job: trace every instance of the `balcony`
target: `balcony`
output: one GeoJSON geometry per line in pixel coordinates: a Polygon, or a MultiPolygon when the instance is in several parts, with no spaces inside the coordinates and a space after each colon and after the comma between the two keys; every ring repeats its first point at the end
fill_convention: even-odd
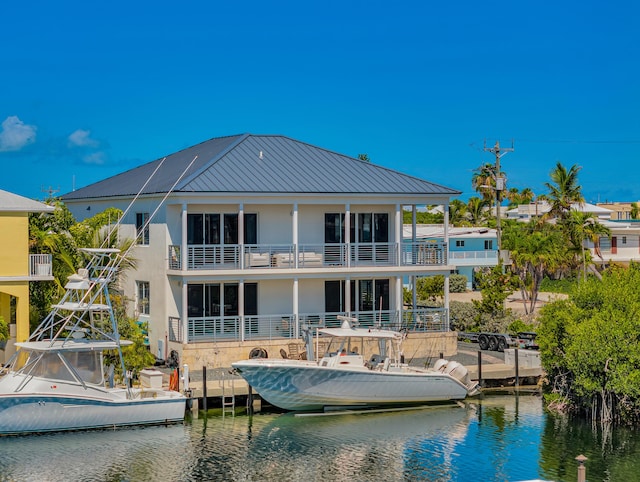
{"type": "MultiPolygon", "coordinates": [[[[310,313],[300,314],[297,319],[293,313],[284,314],[231,316],[189,317],[187,331],[188,340],[184,340],[183,323],[180,317],[169,317],[169,341],[182,343],[189,342],[240,341],[283,339],[298,339],[301,333],[300,325],[305,324],[315,327],[339,327],[341,322],[337,317],[346,313],[310,313]]],[[[350,315],[358,318],[360,327],[379,327],[401,331],[412,332],[449,332],[447,311],[443,308],[423,308],[415,310],[392,311],[388,310],[355,312],[350,315]]]]}
{"type": "Polygon", "coordinates": [[[48,280],[52,279],[52,254],[29,254],[29,277],[33,279],[39,279],[48,280]]]}
{"type": "MultiPolygon", "coordinates": [[[[404,266],[438,266],[447,264],[447,243],[418,242],[414,243],[356,243],[310,244],[298,245],[297,254],[295,244],[254,245],[187,245],[186,261],[187,270],[246,269],[285,269],[367,267],[404,266]]],[[[170,245],[168,251],[168,268],[174,270],[182,269],[181,247],[177,245],[170,245]]]]}
{"type": "Polygon", "coordinates": [[[452,251],[449,253],[449,257],[452,264],[456,266],[494,266],[498,264],[498,254],[496,250],[482,250],[478,251],[452,251]]]}

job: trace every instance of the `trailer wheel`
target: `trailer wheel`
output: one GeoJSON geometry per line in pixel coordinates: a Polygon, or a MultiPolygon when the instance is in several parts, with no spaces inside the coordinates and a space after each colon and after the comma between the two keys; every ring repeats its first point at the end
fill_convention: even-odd
{"type": "Polygon", "coordinates": [[[504,352],[504,351],[507,347],[507,343],[505,338],[504,337],[500,337],[498,340],[498,351],[500,352],[504,352]]]}
{"type": "Polygon", "coordinates": [[[478,336],[478,340],[479,346],[481,350],[487,350],[489,346],[489,340],[487,336],[487,335],[482,334],[478,336]]]}
{"type": "Polygon", "coordinates": [[[496,336],[492,335],[489,338],[489,345],[488,349],[491,351],[496,351],[498,348],[498,340],[496,336]]]}

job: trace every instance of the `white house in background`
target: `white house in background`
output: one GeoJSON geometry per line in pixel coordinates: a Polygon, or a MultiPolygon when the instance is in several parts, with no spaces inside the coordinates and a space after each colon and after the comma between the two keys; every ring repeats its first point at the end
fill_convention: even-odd
{"type": "MultiPolygon", "coordinates": [[[[507,219],[515,219],[523,221],[528,221],[533,218],[544,215],[551,210],[550,204],[544,201],[540,201],[527,204],[523,204],[519,205],[515,208],[507,210],[506,215],[507,219]]],[[[612,210],[599,206],[584,202],[586,203],[574,203],[571,205],[571,209],[592,214],[594,216],[599,220],[609,220],[611,217],[612,210]]]]}
{"type": "Polygon", "coordinates": [[[597,249],[592,242],[588,242],[588,246],[592,253],[592,258],[595,263],[608,264],[615,263],[625,265],[632,261],[640,262],[640,222],[636,221],[599,221],[605,226],[610,229],[610,237],[600,237],[599,242],[599,249],[597,249]]]}
{"type": "MultiPolygon", "coordinates": [[[[453,266],[455,273],[467,276],[467,289],[473,289],[475,278],[475,273],[478,268],[492,267],[498,265],[497,236],[496,230],[483,227],[448,227],[448,252],[449,264],[453,266]]],[[[410,243],[423,242],[426,246],[430,243],[442,243],[445,238],[445,229],[443,225],[437,225],[417,224],[415,228],[415,241],[413,237],[414,230],[412,225],[405,225],[403,233],[405,242],[410,243]]]]}
{"type": "Polygon", "coordinates": [[[173,154],[62,196],[64,202],[79,221],[112,206],[125,210],[145,182],[151,178],[121,223],[120,236],[139,237],[132,256],[139,262],[122,282],[125,295],[135,300],[134,316],[149,323],[149,341],[152,352],[164,360],[174,349],[183,361],[197,362],[202,357],[219,366],[247,356],[250,348],[258,346],[276,350],[299,340],[301,324],[338,324],[337,315],[357,316],[363,326],[378,324],[437,330],[441,339],[450,337],[446,303],[438,326],[415,326],[420,310],[403,310],[403,278],[439,274],[447,276],[456,268],[449,263],[447,228],[437,240],[410,235],[413,241],[403,242],[403,206],[442,205],[447,221],[449,201],[458,191],[283,136],[246,134],[212,139],[173,154]],[[194,157],[195,161],[184,177],[171,189],[194,157]],[[170,191],[165,203],[158,209],[162,199],[170,191]],[[159,209],[147,227],[146,221],[159,209]]]}

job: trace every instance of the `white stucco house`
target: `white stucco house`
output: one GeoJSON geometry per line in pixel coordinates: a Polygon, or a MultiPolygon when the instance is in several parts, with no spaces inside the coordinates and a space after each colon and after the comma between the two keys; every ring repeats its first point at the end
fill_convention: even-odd
{"type": "MultiPolygon", "coordinates": [[[[206,350],[220,357],[225,350],[237,349],[245,353],[250,346],[272,346],[299,339],[301,323],[327,325],[338,323],[336,315],[344,314],[357,317],[363,326],[378,324],[414,328],[419,312],[403,309],[402,278],[438,274],[448,277],[454,268],[448,260],[448,207],[450,199],[460,193],[455,190],[283,136],[245,134],[212,139],[61,196],[78,221],[112,206],[124,211],[141,189],[140,195],[123,217],[120,236],[139,237],[132,256],[138,261],[136,270],[128,271],[121,287],[132,302],[132,313],[138,320],[147,321],[150,350],[164,360],[173,349],[185,358],[197,359],[206,350]],[[446,215],[442,235],[436,241],[411,235],[416,226],[409,226],[411,242],[403,242],[402,211],[426,204],[442,206],[446,215]],[[193,165],[179,181],[181,174],[194,158],[193,165]]],[[[448,333],[448,296],[439,326],[428,328],[448,333]]]]}

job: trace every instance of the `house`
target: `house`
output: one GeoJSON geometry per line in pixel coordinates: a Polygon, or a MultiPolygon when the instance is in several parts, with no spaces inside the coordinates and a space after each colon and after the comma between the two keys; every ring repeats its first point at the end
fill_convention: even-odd
{"type": "MultiPolygon", "coordinates": [[[[537,201],[527,204],[521,204],[514,208],[507,210],[506,215],[506,219],[516,219],[522,221],[528,221],[533,218],[541,216],[548,213],[551,209],[551,205],[545,201],[537,201]]],[[[609,220],[611,217],[612,210],[599,205],[584,202],[582,203],[572,203],[570,209],[592,214],[597,220],[609,220]]]]}
{"type": "MultiPolygon", "coordinates": [[[[475,273],[479,269],[498,265],[497,230],[484,227],[448,227],[448,254],[449,264],[453,266],[455,273],[467,276],[467,289],[473,289],[475,280],[475,273]]],[[[445,241],[444,225],[435,225],[417,224],[415,228],[416,238],[426,244],[430,242],[435,243],[445,241]]],[[[404,236],[405,242],[413,242],[412,234],[414,231],[412,225],[404,225],[404,236]]]]}
{"type": "Polygon", "coordinates": [[[591,241],[586,242],[586,246],[591,250],[592,259],[595,263],[604,264],[615,264],[628,265],[631,261],[640,262],[640,221],[601,221],[601,223],[610,230],[610,236],[600,236],[597,248],[591,241]]]}
{"type": "MultiPolygon", "coordinates": [[[[133,254],[138,266],[126,274],[122,287],[134,302],[133,314],[141,321],[147,321],[150,350],[162,360],[176,354],[182,362],[223,366],[237,359],[245,358],[254,347],[272,353],[298,350],[302,325],[329,326],[339,323],[338,315],[356,316],[362,325],[406,326],[420,318],[416,310],[403,311],[402,278],[438,274],[448,277],[453,268],[448,263],[448,236],[434,242],[419,239],[403,243],[403,206],[442,205],[447,215],[449,202],[458,191],[283,136],[245,134],[215,138],[62,196],[62,200],[79,220],[112,206],[124,211],[120,235],[138,239],[133,254]],[[136,201],[126,209],[140,190],[136,201]]],[[[439,345],[439,351],[455,351],[455,334],[448,332],[446,305],[436,328],[449,345],[439,345]]]]}
{"type": "Polygon", "coordinates": [[[0,315],[10,327],[10,337],[9,341],[0,353],[0,358],[4,358],[5,363],[14,352],[13,343],[26,340],[30,335],[29,314],[29,282],[53,280],[52,271],[52,260],[50,254],[29,254],[29,213],[44,212],[52,212],[55,208],[6,191],[0,190],[0,253],[0,315]]]}

